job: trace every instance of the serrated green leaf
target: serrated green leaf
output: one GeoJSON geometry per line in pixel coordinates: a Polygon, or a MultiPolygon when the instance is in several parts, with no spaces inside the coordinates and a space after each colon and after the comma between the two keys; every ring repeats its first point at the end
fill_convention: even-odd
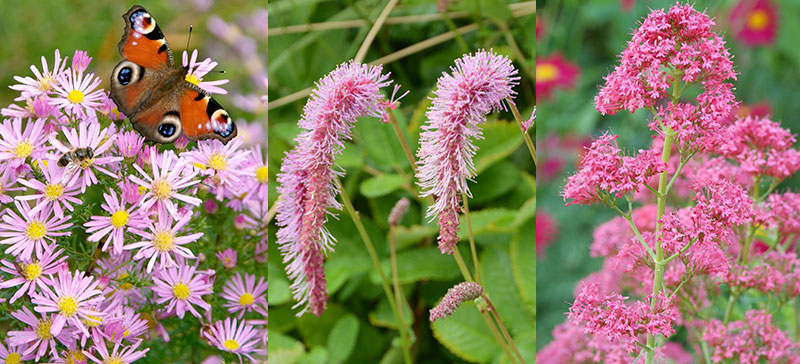
{"type": "Polygon", "coordinates": [[[494,122],[488,122],[482,127],[484,139],[476,140],[474,143],[478,150],[474,160],[478,175],[494,164],[505,158],[516,150],[523,142],[519,128],[515,123],[496,121],[494,122]]]}
{"type": "Polygon", "coordinates": [[[476,183],[468,183],[473,197],[469,200],[470,204],[479,204],[484,202],[491,201],[505,194],[518,185],[521,176],[519,171],[513,163],[507,161],[503,161],[492,166],[484,171],[475,178],[476,183]]]}
{"type": "MultiPolygon", "coordinates": [[[[477,236],[485,233],[508,232],[512,230],[513,224],[517,211],[499,208],[497,209],[488,209],[477,211],[470,211],[470,216],[473,234],[477,236]]],[[[466,219],[463,214],[460,219],[459,231],[458,236],[460,240],[468,239],[468,231],[466,219]]]]}
{"type": "Polygon", "coordinates": [[[534,329],[535,318],[524,307],[524,303],[515,284],[512,268],[512,261],[507,249],[491,247],[484,250],[480,258],[480,262],[483,285],[505,325],[514,333],[527,332],[534,329]]]}
{"type": "Polygon", "coordinates": [[[454,354],[467,361],[478,363],[486,363],[491,361],[502,351],[495,340],[480,313],[472,302],[463,303],[451,316],[435,321],[430,325],[434,336],[439,342],[454,354]]]}
{"type": "MultiPolygon", "coordinates": [[[[390,328],[396,330],[398,329],[398,324],[394,312],[389,304],[387,299],[383,297],[377,306],[375,310],[369,313],[369,317],[370,323],[374,326],[390,328]]],[[[404,301],[402,306],[404,323],[408,328],[413,322],[413,314],[407,301],[404,301]]]]}
{"type": "Polygon", "coordinates": [[[352,314],[347,314],[338,320],[331,331],[328,337],[328,343],[327,347],[330,354],[330,359],[332,363],[338,363],[346,361],[354,349],[359,329],[359,320],[352,314]]]}
{"type": "Polygon", "coordinates": [[[510,244],[511,267],[516,285],[519,292],[528,309],[535,317],[536,311],[536,253],[535,238],[526,227],[516,233],[510,244]]]}
{"type": "Polygon", "coordinates": [[[279,363],[292,364],[297,363],[304,352],[304,347],[300,342],[286,335],[275,332],[270,332],[269,337],[268,349],[270,357],[273,363],[279,363]]]}
{"type": "MultiPolygon", "coordinates": [[[[437,249],[433,247],[423,247],[399,252],[397,255],[398,277],[400,284],[405,284],[415,282],[422,280],[447,280],[454,279],[460,274],[457,266],[453,258],[443,254],[437,249]]],[[[391,274],[391,266],[389,258],[383,260],[381,265],[388,278],[391,274]]],[[[371,276],[371,280],[376,283],[380,281],[377,271],[374,271],[371,276]]]]}
{"type": "Polygon", "coordinates": [[[411,225],[413,226],[398,226],[394,228],[395,237],[398,250],[402,249],[418,242],[422,239],[436,235],[438,231],[437,227],[431,226],[411,225]]]}
{"type": "Polygon", "coordinates": [[[373,198],[383,196],[392,192],[400,188],[405,182],[404,177],[396,174],[382,174],[380,175],[371,177],[363,181],[360,186],[360,191],[364,196],[373,198]]]}

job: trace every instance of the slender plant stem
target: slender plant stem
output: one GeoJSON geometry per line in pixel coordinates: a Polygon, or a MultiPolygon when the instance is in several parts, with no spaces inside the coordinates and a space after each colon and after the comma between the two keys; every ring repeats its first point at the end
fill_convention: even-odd
{"type": "Polygon", "coordinates": [[[378,17],[362,43],[355,57],[354,58],[355,62],[361,63],[364,59],[369,48],[378,32],[388,17],[391,11],[395,6],[399,0],[389,0],[389,1],[378,17]]]}
{"type": "Polygon", "coordinates": [[[478,309],[496,340],[500,345],[509,359],[510,362],[515,364],[519,364],[519,363],[514,355],[511,350],[508,343],[505,341],[494,324],[494,322],[489,314],[485,312],[478,309]]]}
{"type": "Polygon", "coordinates": [[[464,278],[468,282],[475,282],[463,258],[460,253],[460,252],[457,248],[453,250],[453,256],[464,278]]]}
{"type": "MultiPolygon", "coordinates": [[[[380,276],[382,285],[388,300],[394,312],[398,325],[402,324],[402,316],[396,303],[395,298],[389,283],[383,270],[373,244],[370,239],[362,222],[359,214],[354,208],[343,185],[338,178],[334,178],[334,181],[339,190],[344,206],[354,223],[364,243],[376,269],[380,276]]],[[[411,357],[407,347],[404,347],[404,355],[410,360],[411,357]]],[[[403,336],[405,330],[401,328],[400,336],[403,336]]]]}
{"type": "Polygon", "coordinates": [[[396,118],[392,109],[387,108],[387,113],[394,130],[401,144],[403,150],[407,158],[412,169],[414,175],[416,176],[417,172],[415,158],[411,150],[407,140],[396,118]]]}
{"type": "Polygon", "coordinates": [[[525,363],[525,361],[521,354],[515,345],[514,346],[513,340],[500,317],[495,307],[487,295],[483,294],[482,296],[487,303],[488,307],[492,314],[497,324],[505,338],[509,342],[510,346],[517,356],[517,357],[521,363],[525,363]]]}
{"type": "MultiPolygon", "coordinates": [[[[455,31],[457,28],[455,24],[452,20],[447,11],[441,11],[442,19],[450,31],[455,31]]],[[[459,44],[462,53],[466,53],[469,51],[469,47],[460,34],[456,33],[455,40],[459,44]]]]}
{"type": "MultiPolygon", "coordinates": [[[[535,146],[530,136],[527,132],[523,127],[522,119],[518,109],[510,98],[506,100],[511,110],[513,115],[519,126],[526,144],[528,148],[535,166],[537,165],[537,160],[535,146]]],[[[531,127],[534,125],[532,123],[531,127]]]]}
{"type": "Polygon", "coordinates": [[[462,196],[464,212],[465,219],[467,223],[468,232],[470,244],[470,248],[474,265],[475,271],[475,280],[479,283],[481,283],[482,277],[480,270],[474,238],[473,233],[470,215],[468,201],[468,196],[462,192],[462,196]]]}
{"type": "Polygon", "coordinates": [[[279,196],[278,198],[269,209],[267,214],[267,218],[265,222],[265,226],[269,224],[276,214],[277,210],[277,208],[282,200],[279,196]]]}
{"type": "Polygon", "coordinates": [[[392,272],[392,280],[396,304],[399,309],[399,325],[400,329],[401,343],[404,354],[405,364],[411,364],[412,362],[410,344],[407,333],[406,326],[402,310],[403,294],[400,288],[398,274],[397,265],[396,242],[394,231],[394,226],[390,226],[389,236],[392,272]]]}

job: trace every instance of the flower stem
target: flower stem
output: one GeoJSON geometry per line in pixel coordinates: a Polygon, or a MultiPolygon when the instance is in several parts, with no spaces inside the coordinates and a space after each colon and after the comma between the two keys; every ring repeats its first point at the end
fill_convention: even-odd
{"type": "MultiPolygon", "coordinates": [[[[535,166],[537,165],[537,160],[535,147],[530,136],[523,128],[522,119],[518,109],[510,98],[506,100],[519,127],[522,132],[523,138],[528,148],[535,166]]],[[[531,127],[534,125],[533,123],[531,127]]]]}
{"type": "MultiPolygon", "coordinates": [[[[354,208],[350,200],[344,187],[338,178],[334,177],[334,181],[338,188],[343,201],[344,206],[354,223],[365,245],[374,265],[380,276],[382,285],[388,300],[394,312],[400,331],[401,338],[405,336],[405,331],[402,327],[402,316],[385,274],[383,270],[373,244],[370,239],[362,222],[359,214],[354,208]]],[[[410,363],[411,357],[409,349],[404,346],[404,354],[407,363],[410,363]]]]}
{"type": "Polygon", "coordinates": [[[389,117],[390,121],[405,153],[411,167],[414,175],[416,176],[417,173],[416,168],[416,163],[415,158],[412,152],[405,136],[396,118],[392,109],[387,108],[387,113],[389,117]]]}
{"type": "Polygon", "coordinates": [[[489,327],[495,339],[500,345],[509,359],[511,363],[517,364],[519,363],[516,358],[511,351],[507,342],[503,338],[496,327],[494,326],[494,322],[489,314],[479,309],[479,311],[489,327]]]}
{"type": "Polygon", "coordinates": [[[478,262],[476,247],[474,239],[471,221],[470,215],[467,195],[462,192],[462,196],[464,212],[465,219],[467,223],[468,232],[471,252],[475,270],[475,280],[479,283],[481,283],[481,278],[482,278],[478,262]]]}
{"type": "MultiPolygon", "coordinates": [[[[403,294],[400,288],[397,268],[396,243],[394,231],[394,227],[392,226],[389,232],[390,252],[391,256],[392,280],[397,308],[402,307],[403,294]]],[[[398,310],[399,318],[399,325],[402,349],[403,349],[405,362],[407,364],[411,364],[412,360],[409,339],[407,335],[407,328],[404,319],[402,309],[398,310]]]]}
{"type": "Polygon", "coordinates": [[[368,50],[374,39],[388,17],[392,10],[398,2],[398,0],[389,0],[389,1],[376,20],[360,47],[355,57],[354,58],[355,62],[361,63],[364,59],[368,50]]]}
{"type": "Polygon", "coordinates": [[[497,324],[505,338],[521,363],[525,363],[525,361],[521,354],[515,345],[511,336],[506,328],[497,311],[488,296],[484,293],[482,296],[486,302],[497,324]]]}

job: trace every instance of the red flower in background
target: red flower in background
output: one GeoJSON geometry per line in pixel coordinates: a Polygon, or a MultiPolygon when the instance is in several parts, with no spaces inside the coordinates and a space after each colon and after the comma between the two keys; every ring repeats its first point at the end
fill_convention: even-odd
{"type": "Polygon", "coordinates": [[[544,35],[546,29],[543,21],[537,15],[536,18],[536,38],[537,42],[540,38],[540,37],[544,35]]]}
{"type": "Polygon", "coordinates": [[[566,61],[561,54],[556,53],[544,58],[538,58],[536,64],[536,86],[537,98],[550,98],[555,88],[569,89],[573,87],[579,75],[579,68],[576,64],[566,61]]]}
{"type": "Polygon", "coordinates": [[[630,12],[632,9],[635,3],[635,0],[620,0],[620,2],[622,9],[626,12],[630,12]]]}
{"type": "Polygon", "coordinates": [[[540,208],[536,215],[536,245],[537,257],[542,257],[544,249],[552,243],[556,236],[558,227],[556,221],[550,214],[540,208]]]}
{"type": "Polygon", "coordinates": [[[737,39],[745,45],[752,46],[771,45],[775,40],[777,28],[777,21],[778,17],[775,4],[768,0],[741,0],[734,8],[731,13],[731,28],[737,39]]]}

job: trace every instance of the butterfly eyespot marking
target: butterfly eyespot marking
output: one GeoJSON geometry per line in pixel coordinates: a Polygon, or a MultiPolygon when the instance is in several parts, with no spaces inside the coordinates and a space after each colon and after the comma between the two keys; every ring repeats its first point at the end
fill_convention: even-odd
{"type": "Polygon", "coordinates": [[[156,129],[158,134],[157,137],[161,140],[156,140],[161,143],[170,143],[177,139],[181,134],[182,130],[180,116],[177,111],[171,111],[164,114],[164,116],[156,129]]]}
{"type": "Polygon", "coordinates": [[[146,35],[150,33],[155,29],[156,25],[155,21],[150,14],[143,10],[139,10],[130,15],[130,20],[133,27],[137,33],[146,35]]]}
{"type": "Polygon", "coordinates": [[[117,76],[117,78],[120,84],[124,85],[128,85],[130,83],[133,71],[130,67],[123,67],[119,72],[117,76]]]}
{"type": "Polygon", "coordinates": [[[144,68],[130,61],[124,60],[117,65],[112,73],[112,86],[120,87],[123,86],[127,86],[140,80],[143,76],[145,71],[144,68]]]}
{"type": "Polygon", "coordinates": [[[168,138],[174,135],[176,129],[174,125],[170,123],[163,123],[159,125],[158,130],[159,134],[164,137],[168,138]]]}

